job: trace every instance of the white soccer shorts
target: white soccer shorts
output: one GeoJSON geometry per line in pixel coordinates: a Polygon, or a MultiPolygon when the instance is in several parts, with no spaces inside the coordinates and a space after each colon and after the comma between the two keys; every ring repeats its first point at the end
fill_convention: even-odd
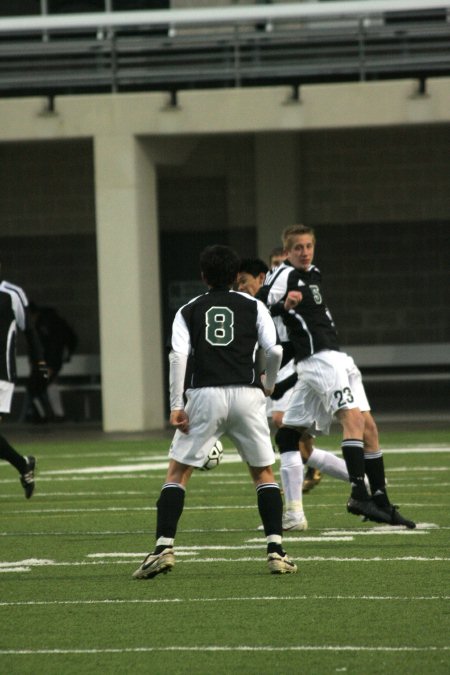
{"type": "Polygon", "coordinates": [[[225,434],[234,442],[241,458],[251,466],[258,467],[273,465],[275,460],[266,413],[265,396],[260,388],[244,386],[227,386],[225,387],[206,387],[186,390],[187,402],[186,409],[190,422],[189,433],[185,434],[178,430],[175,432],[169,452],[169,457],[181,463],[196,467],[202,467],[210,450],[218,438],[225,434]]]}
{"type": "Polygon", "coordinates": [[[10,413],[11,407],[12,398],[14,391],[14,383],[8,381],[0,380],[0,413],[10,413]]]}
{"type": "MultiPolygon", "coordinates": [[[[269,397],[266,400],[266,415],[270,418],[273,412],[284,412],[288,409],[289,403],[294,388],[293,386],[285,392],[280,398],[275,400],[269,397]]],[[[281,382],[297,371],[293,359],[292,359],[280,369],[277,375],[276,382],[281,382]]]]}
{"type": "Polygon", "coordinates": [[[352,357],[344,353],[331,350],[324,350],[302,361],[297,364],[298,380],[294,388],[288,408],[283,417],[283,423],[288,426],[303,427],[314,427],[322,433],[328,433],[334,414],[340,410],[358,408],[362,411],[370,411],[370,406],[363,386],[361,374],[352,357]]]}

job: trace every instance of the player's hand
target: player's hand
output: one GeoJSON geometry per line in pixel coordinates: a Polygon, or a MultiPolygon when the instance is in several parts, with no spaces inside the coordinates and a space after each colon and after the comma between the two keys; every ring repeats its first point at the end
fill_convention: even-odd
{"type": "Polygon", "coordinates": [[[189,418],[187,414],[183,408],[178,410],[172,410],[170,414],[170,421],[169,419],[170,424],[178,429],[183,433],[187,434],[189,430],[189,418]]]}
{"type": "Polygon", "coordinates": [[[284,305],[285,309],[288,311],[294,308],[295,307],[302,301],[303,297],[302,293],[299,291],[289,291],[285,300],[284,305]]]}

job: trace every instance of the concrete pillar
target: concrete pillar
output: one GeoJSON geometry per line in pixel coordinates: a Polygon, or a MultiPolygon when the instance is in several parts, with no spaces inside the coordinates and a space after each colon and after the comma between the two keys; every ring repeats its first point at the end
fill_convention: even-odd
{"type": "Polygon", "coordinates": [[[298,193],[299,189],[298,180],[298,138],[296,133],[266,133],[256,134],[255,139],[256,208],[257,226],[258,256],[267,262],[270,250],[276,246],[281,246],[280,234],[284,228],[295,223],[298,217],[298,193]]]}
{"type": "Polygon", "coordinates": [[[94,140],[97,231],[98,266],[100,303],[100,331],[103,390],[103,423],[105,431],[132,431],[164,428],[163,357],[160,303],[156,173],[149,146],[131,134],[124,135],[99,133],[94,140]]]}

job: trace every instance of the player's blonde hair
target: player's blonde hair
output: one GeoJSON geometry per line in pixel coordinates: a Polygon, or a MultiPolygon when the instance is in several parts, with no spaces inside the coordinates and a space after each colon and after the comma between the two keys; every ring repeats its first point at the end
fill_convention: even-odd
{"type": "Polygon", "coordinates": [[[313,243],[315,244],[316,240],[314,229],[310,227],[300,224],[289,226],[283,230],[281,239],[283,244],[284,250],[287,251],[293,246],[294,238],[299,235],[311,235],[313,239],[313,243]]]}

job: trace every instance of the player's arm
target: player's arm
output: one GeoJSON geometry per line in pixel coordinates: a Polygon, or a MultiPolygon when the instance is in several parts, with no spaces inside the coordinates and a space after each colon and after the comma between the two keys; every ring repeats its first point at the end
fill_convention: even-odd
{"type": "Polygon", "coordinates": [[[170,372],[169,376],[170,398],[170,424],[180,429],[183,433],[187,433],[189,429],[189,420],[184,408],[184,383],[188,356],[179,352],[171,351],[169,355],[170,372]]]}
{"type": "Polygon", "coordinates": [[[279,316],[283,319],[287,312],[298,304],[302,300],[300,291],[296,290],[297,278],[296,271],[287,266],[277,277],[272,285],[268,294],[266,303],[273,317],[279,316]],[[294,284],[294,290],[292,287],[294,284]]]}
{"type": "Polygon", "coordinates": [[[170,424],[184,433],[188,433],[189,429],[189,419],[184,409],[184,387],[188,357],[190,350],[190,335],[185,321],[180,311],[178,311],[175,317],[172,328],[171,349],[169,356],[169,363],[170,367],[169,374],[170,410],[170,424]]]}
{"type": "Polygon", "coordinates": [[[266,352],[266,374],[264,388],[266,396],[271,396],[274,390],[276,378],[279,370],[282,358],[282,349],[281,345],[277,344],[268,349],[266,352]]]}
{"type": "Polygon", "coordinates": [[[27,342],[28,352],[32,368],[32,377],[34,377],[44,385],[48,379],[48,368],[44,358],[43,348],[40,339],[32,321],[28,305],[28,300],[23,290],[20,287],[10,284],[11,291],[12,306],[16,321],[17,326],[23,331],[27,342]]]}
{"type": "Polygon", "coordinates": [[[258,317],[257,321],[258,333],[258,341],[265,354],[266,363],[265,368],[265,378],[264,387],[266,396],[270,396],[274,389],[277,374],[281,363],[283,350],[281,346],[278,342],[278,338],[275,326],[268,310],[260,301],[257,301],[258,305],[258,317]]]}

